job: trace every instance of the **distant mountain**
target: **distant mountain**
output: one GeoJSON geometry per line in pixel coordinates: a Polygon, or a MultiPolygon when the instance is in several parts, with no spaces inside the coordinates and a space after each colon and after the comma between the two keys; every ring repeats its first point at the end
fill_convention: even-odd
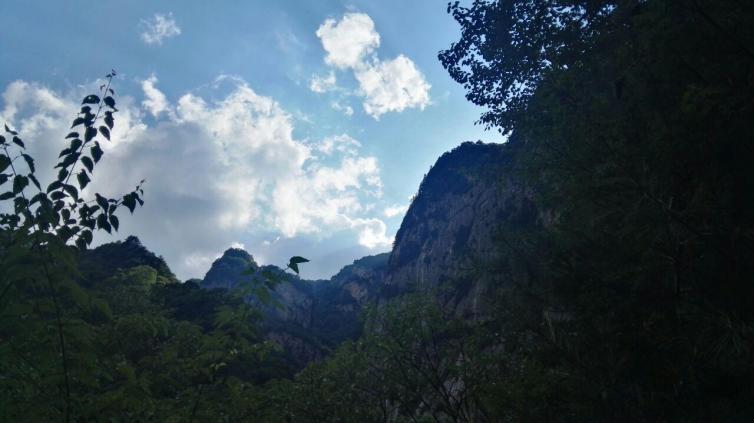
{"type": "MultiPolygon", "coordinates": [[[[440,157],[424,178],[396,236],[392,252],[359,258],[328,280],[304,280],[275,266],[258,266],[252,255],[242,249],[230,248],[215,260],[203,279],[191,280],[204,289],[231,290],[244,280],[262,277],[263,272],[271,272],[281,280],[272,293],[272,304],[260,304],[266,335],[282,345],[285,358],[296,369],[311,361],[320,359],[346,339],[356,339],[361,332],[360,314],[366,304],[379,304],[408,292],[419,290],[435,291],[464,318],[474,319],[484,316],[490,292],[510,282],[511,269],[501,270],[500,263],[505,263],[496,241],[508,230],[520,230],[545,223],[547,215],[534,209],[531,191],[509,178],[512,165],[508,145],[467,142],[440,157]]],[[[118,270],[143,265],[152,267],[165,277],[176,280],[163,259],[146,250],[135,236],[124,241],[103,245],[83,254],[81,267],[89,280],[104,279],[118,270]]]]}
{"type": "Polygon", "coordinates": [[[156,270],[159,276],[178,282],[176,278],[162,257],[156,255],[143,246],[139,239],[135,236],[129,236],[125,240],[101,245],[95,248],[83,252],[79,258],[79,269],[85,281],[102,281],[113,275],[119,270],[124,270],[139,266],[148,266],[156,270]]]}
{"type": "Polygon", "coordinates": [[[222,256],[214,261],[211,267],[201,282],[201,286],[208,289],[215,288],[231,289],[236,286],[242,277],[243,273],[253,267],[258,267],[252,256],[243,249],[231,248],[224,252],[222,256]]]}
{"type": "Polygon", "coordinates": [[[269,337],[279,343],[298,368],[313,360],[317,360],[346,339],[355,339],[360,333],[361,328],[359,316],[362,306],[378,296],[387,263],[388,254],[364,257],[345,267],[330,280],[304,280],[275,266],[259,266],[248,252],[241,249],[232,248],[225,251],[221,257],[216,259],[200,284],[204,289],[234,289],[241,281],[264,277],[264,272],[270,272],[281,279],[272,294],[273,305],[258,304],[263,310],[263,325],[269,337]]]}

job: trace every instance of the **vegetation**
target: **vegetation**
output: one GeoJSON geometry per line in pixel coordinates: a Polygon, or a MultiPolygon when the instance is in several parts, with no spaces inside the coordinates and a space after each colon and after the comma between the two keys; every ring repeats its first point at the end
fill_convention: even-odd
{"type": "MultiPolygon", "coordinates": [[[[109,138],[117,111],[111,81],[116,72],[109,73],[99,95],[87,95],[67,137],[70,144],[60,154],[57,177],[44,190],[35,175],[35,165],[18,133],[5,126],[0,157],[1,184],[13,186],[0,199],[13,205],[0,218],[0,278],[2,286],[0,300],[0,420],[7,421],[143,421],[240,420],[248,403],[242,400],[248,389],[264,378],[258,367],[273,346],[258,334],[259,313],[241,299],[264,292],[276,282],[268,279],[242,285],[237,293],[201,290],[195,283],[180,284],[161,259],[146,251],[135,237],[86,252],[95,230],[118,231],[117,211],[143,205],[141,184],[118,200],[95,194],[89,201],[84,195],[95,167],[103,155],[99,140],[109,138]],[[226,408],[228,400],[238,403],[239,407],[226,408]],[[75,173],[78,187],[68,182],[75,173]]],[[[293,270],[306,259],[294,257],[289,265],[293,270]]]]}
{"type": "Polygon", "coordinates": [[[753,417],[754,292],[751,286],[754,221],[751,204],[754,174],[746,164],[752,161],[750,122],[754,119],[752,5],[734,1],[475,1],[470,7],[448,6],[463,30],[461,40],[439,55],[452,77],[467,88],[469,100],[488,109],[479,122],[509,135],[507,150],[518,182],[533,189],[540,225],[523,231],[512,222],[500,222],[499,239],[509,258],[486,271],[505,272],[511,285],[500,287],[495,309],[484,323],[454,331],[458,322],[430,313],[415,319],[416,305],[389,305],[358,343],[345,345],[331,360],[311,367],[296,379],[295,390],[324,392],[331,399],[356,395],[359,408],[351,413],[320,397],[315,402],[338,410],[317,419],[314,404],[298,401],[309,421],[748,421],[753,417]]]}
{"type": "MultiPolygon", "coordinates": [[[[749,421],[754,417],[754,268],[754,153],[751,126],[754,116],[754,3],[735,0],[476,0],[468,8],[456,2],[447,7],[462,29],[461,39],[438,56],[453,78],[466,88],[468,100],[486,108],[479,123],[508,135],[505,176],[531,191],[536,223],[525,227],[501,220],[496,231],[505,259],[473,272],[501,272],[509,282],[495,289],[494,307],[474,322],[463,320],[443,299],[440,290],[405,292],[367,307],[360,330],[339,326],[353,338],[294,376],[261,329],[262,310],[281,276],[273,271],[258,275],[252,268],[238,291],[206,290],[193,282],[179,283],[160,259],[148,254],[134,239],[85,253],[95,230],[118,231],[117,211],[141,205],[141,186],[117,199],[82,196],[102,152],[97,139],[108,139],[116,111],[109,75],[100,95],[87,96],[69,134],[70,146],[61,152],[58,178],[43,190],[21,138],[7,126],[0,142],[0,186],[12,186],[0,198],[8,207],[0,217],[0,419],[10,421],[254,421],[277,422],[749,421]],[[78,187],[68,183],[75,172],[78,187]]],[[[294,256],[287,267],[294,272],[306,259],[294,256]]],[[[251,260],[237,251],[236,264],[251,260]]],[[[235,264],[214,275],[238,271],[235,264]]]]}

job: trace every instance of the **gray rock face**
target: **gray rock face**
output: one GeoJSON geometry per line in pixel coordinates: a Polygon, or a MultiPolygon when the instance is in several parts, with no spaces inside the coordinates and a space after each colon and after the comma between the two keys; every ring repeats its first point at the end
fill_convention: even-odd
{"type": "Polygon", "coordinates": [[[500,249],[505,242],[501,227],[522,227],[535,224],[539,218],[534,208],[531,193],[509,176],[512,166],[507,146],[499,144],[466,143],[441,156],[425,177],[416,196],[409,209],[396,236],[394,247],[389,259],[384,290],[388,297],[412,289],[432,289],[445,288],[447,299],[460,316],[475,319],[484,313],[489,292],[507,281],[505,273],[494,271],[504,259],[500,249]]]}

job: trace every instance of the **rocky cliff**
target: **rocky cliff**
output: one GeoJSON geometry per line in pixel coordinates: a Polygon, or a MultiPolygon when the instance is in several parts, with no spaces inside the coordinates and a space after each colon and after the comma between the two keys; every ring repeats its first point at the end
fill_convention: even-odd
{"type": "Polygon", "coordinates": [[[387,296],[397,295],[410,289],[441,289],[451,306],[455,307],[458,314],[473,319],[484,313],[489,292],[507,283],[507,273],[499,271],[500,264],[505,260],[503,249],[505,228],[520,228],[537,224],[540,218],[534,207],[530,191],[511,177],[513,163],[508,145],[475,143],[467,142],[440,157],[424,178],[396,236],[384,283],[384,291],[387,296]]]}

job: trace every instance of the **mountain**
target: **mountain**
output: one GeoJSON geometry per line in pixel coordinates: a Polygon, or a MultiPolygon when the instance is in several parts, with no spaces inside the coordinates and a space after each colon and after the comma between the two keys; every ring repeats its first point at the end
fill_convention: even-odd
{"type": "Polygon", "coordinates": [[[514,165],[510,147],[506,144],[490,144],[466,142],[441,156],[422,181],[418,193],[411,204],[396,236],[384,283],[384,291],[393,296],[412,289],[435,290],[442,289],[448,303],[455,308],[458,315],[476,319],[490,307],[485,301],[490,291],[510,282],[509,273],[500,268],[500,263],[506,261],[498,241],[505,238],[505,229],[520,230],[545,222],[546,216],[534,208],[532,191],[511,178],[514,165]]]}
{"type": "Polygon", "coordinates": [[[118,241],[101,245],[93,249],[85,251],[79,256],[79,268],[83,281],[99,281],[104,280],[113,275],[119,270],[125,270],[140,266],[148,266],[155,270],[159,276],[173,282],[178,281],[162,257],[156,255],[147,249],[136,236],[129,236],[123,241],[118,241]]]}
{"type": "MultiPolygon", "coordinates": [[[[360,314],[366,305],[384,303],[400,295],[417,290],[434,291],[456,310],[456,315],[472,320],[482,318],[490,305],[487,301],[491,292],[511,282],[511,269],[500,268],[506,259],[500,249],[498,240],[505,236],[506,229],[525,230],[529,227],[546,223],[547,215],[534,209],[531,190],[513,181],[510,147],[504,144],[487,144],[466,142],[440,157],[424,178],[397,233],[392,252],[357,259],[328,280],[304,280],[275,266],[260,266],[247,251],[232,247],[214,261],[202,280],[192,280],[205,290],[233,290],[243,281],[258,281],[271,275],[278,280],[271,294],[271,302],[264,304],[255,300],[263,315],[263,327],[267,336],[282,346],[284,359],[296,369],[323,357],[345,340],[357,338],[361,332],[360,314]]],[[[98,272],[101,280],[118,270],[141,265],[150,266],[167,279],[176,279],[163,260],[147,250],[134,236],[124,241],[103,245],[83,254],[82,267],[87,274],[98,272]]]]}
{"type": "Polygon", "coordinates": [[[262,305],[265,327],[269,337],[279,343],[294,362],[301,365],[321,357],[345,340],[357,338],[361,331],[360,314],[364,306],[370,303],[383,303],[397,296],[416,290],[436,291],[455,310],[457,315],[472,320],[482,318],[491,305],[486,302],[492,291],[510,283],[511,272],[499,267],[505,260],[499,246],[506,227],[520,230],[543,223],[548,217],[535,209],[531,191],[518,183],[510,176],[513,165],[509,147],[504,144],[490,144],[466,142],[441,156],[424,178],[397,233],[392,252],[362,258],[347,266],[329,280],[306,281],[275,266],[258,266],[251,255],[242,249],[230,248],[214,262],[200,284],[205,289],[234,289],[243,279],[252,280],[267,271],[279,276],[280,282],[273,291],[272,298],[278,306],[262,305]],[[252,274],[243,274],[250,269],[256,269],[252,274]]]}
{"type": "Polygon", "coordinates": [[[275,266],[259,266],[250,254],[241,249],[232,248],[225,251],[222,256],[216,259],[200,284],[204,289],[233,289],[243,281],[251,281],[273,275],[280,280],[272,292],[272,301],[268,304],[257,303],[263,314],[263,324],[268,337],[282,346],[289,359],[299,368],[309,362],[319,359],[346,339],[355,339],[360,333],[359,313],[364,305],[378,296],[387,263],[388,253],[364,257],[345,267],[329,280],[304,280],[275,266]]]}

